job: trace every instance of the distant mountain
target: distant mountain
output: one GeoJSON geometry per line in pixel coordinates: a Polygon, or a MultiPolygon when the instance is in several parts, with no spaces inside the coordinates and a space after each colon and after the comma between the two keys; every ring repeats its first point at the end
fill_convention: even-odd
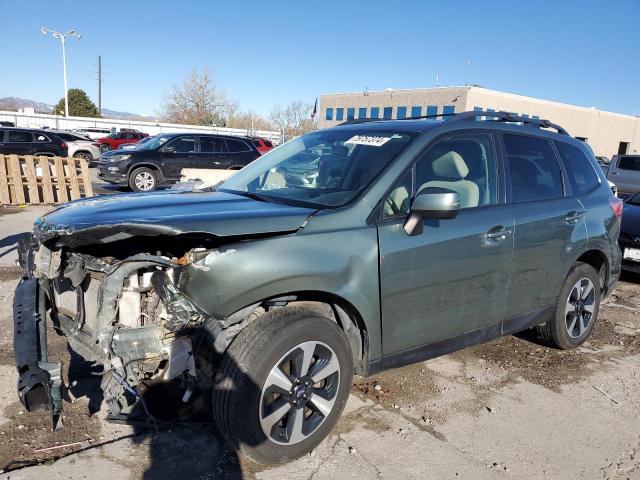
{"type": "Polygon", "coordinates": [[[16,111],[22,108],[34,108],[36,113],[51,113],[53,110],[53,106],[42,102],[38,102],[33,100],[15,97],[5,97],[0,99],[0,110],[7,110],[16,111]]]}
{"type": "MultiPolygon", "coordinates": [[[[16,111],[23,108],[34,108],[36,113],[40,113],[49,114],[53,112],[53,105],[50,105],[43,102],[39,102],[29,99],[14,97],[5,97],[0,99],[0,110],[16,111]]],[[[156,117],[151,117],[124,111],[119,111],[103,108],[102,113],[103,117],[106,118],[128,120],[151,121],[156,121],[156,117]]]]}

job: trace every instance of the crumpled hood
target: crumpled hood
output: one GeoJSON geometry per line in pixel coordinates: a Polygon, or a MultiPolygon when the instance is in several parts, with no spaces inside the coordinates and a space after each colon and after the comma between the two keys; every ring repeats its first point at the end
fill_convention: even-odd
{"type": "Polygon", "coordinates": [[[55,239],[62,244],[84,245],[94,243],[108,243],[136,236],[175,235],[186,233],[204,233],[223,237],[292,232],[302,227],[306,220],[316,210],[258,201],[246,197],[222,192],[168,190],[159,192],[136,194],[115,194],[73,201],[60,207],[37,219],[34,228],[34,234],[39,242],[55,239]]]}

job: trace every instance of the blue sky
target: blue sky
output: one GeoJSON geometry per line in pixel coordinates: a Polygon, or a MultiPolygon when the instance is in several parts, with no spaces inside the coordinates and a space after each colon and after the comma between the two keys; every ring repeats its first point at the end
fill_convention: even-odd
{"type": "Polygon", "coordinates": [[[471,83],[494,89],[630,114],[640,114],[640,0],[593,1],[589,0],[483,1],[321,1],[261,2],[161,1],[96,2],[0,0],[0,97],[14,96],[55,103],[63,94],[60,42],[39,33],[42,25],[61,32],[73,28],[84,35],[80,41],[70,40],[67,48],[69,88],[82,88],[97,102],[97,56],[102,55],[104,68],[103,107],[145,114],[156,114],[165,94],[193,68],[210,67],[225,92],[243,107],[267,115],[273,105],[299,99],[311,102],[322,92],[361,91],[366,84],[370,90],[434,86],[437,72],[442,86],[466,84],[466,61],[471,60],[471,83]]]}

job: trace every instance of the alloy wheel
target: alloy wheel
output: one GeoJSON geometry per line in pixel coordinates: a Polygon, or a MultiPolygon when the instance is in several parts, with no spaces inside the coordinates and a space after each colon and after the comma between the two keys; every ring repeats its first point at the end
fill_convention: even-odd
{"type": "Polygon", "coordinates": [[[592,320],[595,307],[595,290],[593,282],[587,278],[582,278],[575,283],[571,290],[566,302],[565,311],[565,322],[568,335],[574,339],[582,337],[587,330],[592,320]]]}
{"type": "Polygon", "coordinates": [[[140,191],[148,191],[153,189],[155,185],[155,178],[150,172],[144,171],[137,174],[134,179],[134,183],[140,191]]]}
{"type": "Polygon", "coordinates": [[[314,341],[306,341],[288,351],[271,369],[263,386],[259,406],[259,417],[262,430],[271,441],[283,445],[292,445],[303,441],[314,433],[331,413],[337,397],[340,378],[340,365],[335,352],[325,343],[314,341]]]}

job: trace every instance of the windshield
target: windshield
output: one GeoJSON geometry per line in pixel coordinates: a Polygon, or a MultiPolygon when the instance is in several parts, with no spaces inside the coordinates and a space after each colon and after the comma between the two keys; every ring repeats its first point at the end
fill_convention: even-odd
{"type": "Polygon", "coordinates": [[[309,204],[319,207],[333,208],[345,205],[358,196],[393,160],[417,134],[406,132],[373,131],[345,129],[337,129],[314,132],[297,138],[269,152],[225,181],[217,190],[232,193],[254,196],[266,201],[299,204],[309,204]]]}
{"type": "Polygon", "coordinates": [[[138,142],[136,149],[139,150],[153,150],[160,147],[170,140],[175,137],[172,135],[159,135],[152,137],[148,140],[138,142]]]}

